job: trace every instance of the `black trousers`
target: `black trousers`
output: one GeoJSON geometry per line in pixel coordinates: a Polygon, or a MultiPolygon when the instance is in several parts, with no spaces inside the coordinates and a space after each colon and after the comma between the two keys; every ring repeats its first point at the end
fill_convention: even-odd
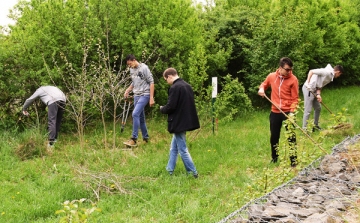
{"type": "Polygon", "coordinates": [[[62,122],[63,115],[65,108],[65,102],[63,101],[58,101],[48,105],[48,121],[49,141],[51,145],[56,139],[57,139],[59,130],[60,130],[61,120],[62,122]]]}
{"type": "MultiPolygon", "coordinates": [[[[279,145],[279,142],[281,130],[283,123],[287,118],[284,114],[271,112],[269,117],[270,123],[270,131],[271,135],[270,138],[272,157],[273,162],[277,162],[278,156],[277,149],[279,145]]],[[[295,133],[293,133],[287,138],[289,145],[289,146],[292,151],[292,155],[290,156],[290,160],[292,165],[296,164],[296,158],[297,160],[296,151],[296,137],[295,133]]],[[[285,126],[286,129],[288,129],[288,126],[285,126]]]]}

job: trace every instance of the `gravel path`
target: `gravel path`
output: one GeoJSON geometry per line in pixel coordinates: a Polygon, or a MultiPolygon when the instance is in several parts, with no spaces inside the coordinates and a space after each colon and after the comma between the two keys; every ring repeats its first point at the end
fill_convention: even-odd
{"type": "Polygon", "coordinates": [[[360,198],[358,190],[360,186],[360,134],[351,138],[349,137],[342,142],[334,147],[332,154],[319,158],[305,168],[293,179],[260,198],[254,200],[232,213],[218,223],[242,223],[259,222],[313,223],[339,223],[343,222],[352,223],[356,223],[360,222],[359,212],[360,206],[360,198]]]}

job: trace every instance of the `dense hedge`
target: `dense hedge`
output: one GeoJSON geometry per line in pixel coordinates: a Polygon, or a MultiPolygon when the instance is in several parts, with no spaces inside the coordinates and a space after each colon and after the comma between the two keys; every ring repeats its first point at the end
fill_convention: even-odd
{"type": "MultiPolygon", "coordinates": [[[[211,102],[211,77],[228,78],[223,84],[235,84],[228,77],[240,82],[240,98],[251,99],[252,104],[258,104],[257,88],[266,75],[277,68],[280,57],[289,56],[294,62],[294,73],[302,84],[309,69],[323,67],[328,63],[344,65],[346,73],[332,85],[351,85],[359,83],[359,43],[360,37],[359,26],[360,18],[358,9],[360,5],[360,0],[301,0],[274,0],[270,1],[226,0],[215,1],[215,5],[204,7],[200,5],[194,6],[190,0],[159,0],[155,1],[139,0],[85,0],[51,0],[20,1],[12,15],[16,22],[9,34],[0,36],[0,86],[2,93],[0,99],[1,128],[13,128],[22,123],[20,112],[22,102],[39,86],[45,84],[56,84],[66,92],[71,92],[64,80],[74,74],[69,69],[69,65],[80,75],[91,76],[101,70],[115,74],[126,72],[123,59],[129,53],[135,54],[139,60],[147,63],[152,70],[156,83],[156,102],[163,105],[166,101],[168,87],[161,77],[164,69],[168,67],[176,67],[182,77],[193,85],[197,98],[198,108],[206,110],[211,102]]],[[[223,97],[223,105],[228,104],[234,108],[240,107],[239,111],[250,110],[251,104],[233,101],[227,96],[223,97]]],[[[101,112],[89,105],[92,119],[97,120],[101,112]]],[[[98,84],[99,78],[87,79],[90,90],[98,84]]],[[[219,90],[231,88],[220,85],[219,90]]],[[[235,116],[242,113],[234,112],[235,116]]]]}

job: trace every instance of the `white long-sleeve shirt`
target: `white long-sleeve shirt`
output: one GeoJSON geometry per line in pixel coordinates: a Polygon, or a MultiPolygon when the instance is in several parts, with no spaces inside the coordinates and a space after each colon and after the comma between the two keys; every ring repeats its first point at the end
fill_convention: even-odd
{"type": "Polygon", "coordinates": [[[33,95],[26,100],[23,106],[23,110],[26,111],[29,106],[38,98],[47,106],[57,101],[62,101],[66,102],[66,97],[64,93],[58,88],[54,86],[42,86],[38,88],[33,95]]]}
{"type": "Polygon", "coordinates": [[[313,73],[309,82],[307,80],[305,83],[306,88],[310,91],[314,91],[313,92],[317,89],[320,89],[327,85],[329,83],[333,81],[334,77],[334,71],[333,67],[329,64],[324,68],[314,69],[310,71],[313,73]]]}

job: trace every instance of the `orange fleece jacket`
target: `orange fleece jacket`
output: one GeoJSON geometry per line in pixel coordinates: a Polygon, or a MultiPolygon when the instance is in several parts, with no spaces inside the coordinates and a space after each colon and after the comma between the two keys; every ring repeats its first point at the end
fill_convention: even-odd
{"type": "MultiPolygon", "coordinates": [[[[265,90],[271,86],[271,101],[275,104],[284,112],[295,112],[298,102],[298,97],[299,89],[298,80],[295,75],[292,74],[292,70],[287,76],[281,76],[277,68],[276,72],[270,73],[265,80],[259,87],[265,90]]],[[[280,113],[279,109],[277,109],[275,105],[272,105],[271,111],[275,113],[280,113]]]]}

